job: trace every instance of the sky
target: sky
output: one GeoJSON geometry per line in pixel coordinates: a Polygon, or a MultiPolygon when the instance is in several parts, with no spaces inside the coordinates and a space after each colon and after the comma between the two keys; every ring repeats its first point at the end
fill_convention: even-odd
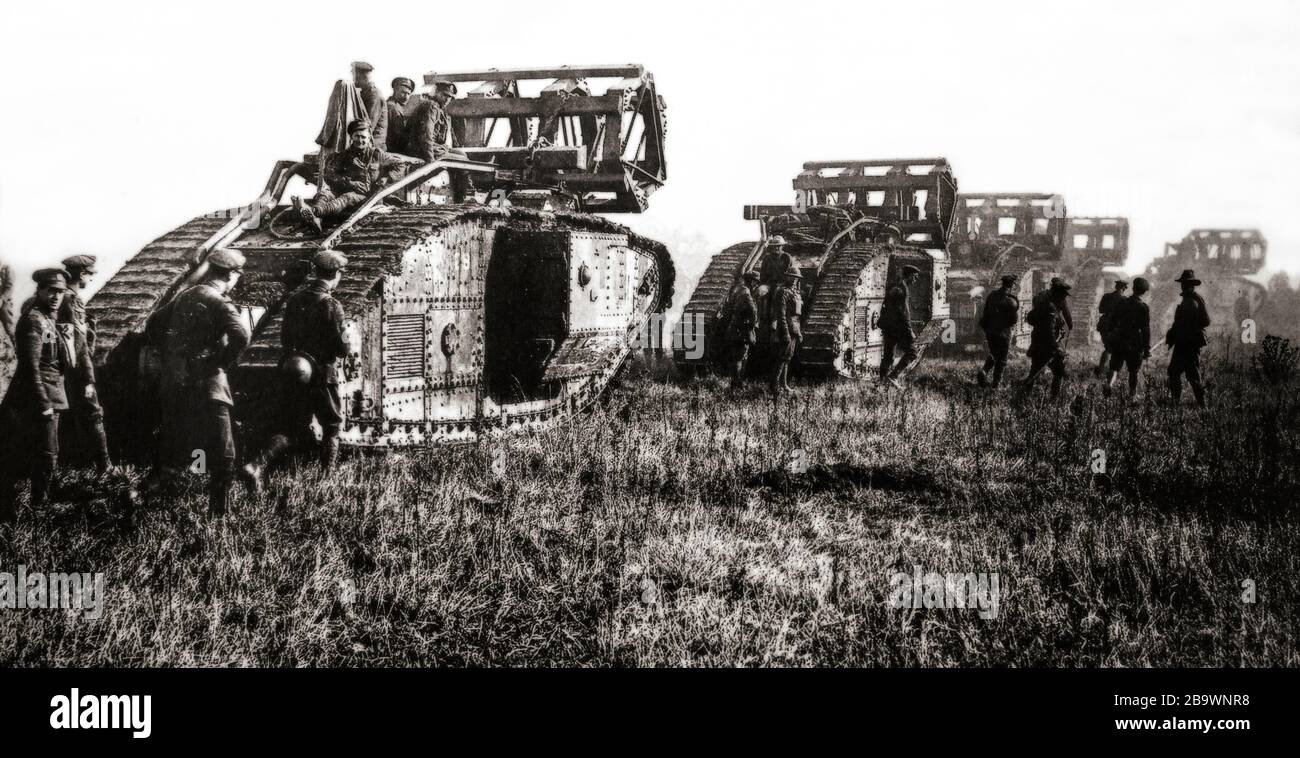
{"type": "Polygon", "coordinates": [[[0,13],[0,62],[9,74],[7,119],[0,119],[0,257],[21,276],[80,251],[99,255],[103,280],[145,244],[195,215],[247,203],[257,196],[276,160],[312,151],[330,89],[356,58],[372,62],[379,83],[428,71],[635,62],[651,71],[668,106],[668,184],[653,196],[648,213],[616,219],[669,245],[688,283],[722,247],[757,236],[756,224],[742,220],[743,204],[792,202],[791,180],[805,160],[947,157],[964,192],[1061,192],[1072,215],[1122,215],[1131,219],[1131,271],[1194,227],[1260,227],[1270,242],[1268,267],[1300,275],[1300,226],[1291,221],[1300,193],[1300,3],[1288,1],[1196,2],[754,2],[639,3],[498,2],[480,5],[418,2],[226,2],[195,5],[67,0],[59,3],[6,3],[0,13]]]}

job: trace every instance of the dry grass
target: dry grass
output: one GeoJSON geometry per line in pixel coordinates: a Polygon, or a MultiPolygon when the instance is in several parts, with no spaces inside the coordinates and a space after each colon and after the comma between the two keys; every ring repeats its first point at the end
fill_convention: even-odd
{"type": "Polygon", "coordinates": [[[933,361],[901,396],[858,384],[807,386],[775,408],[760,392],[727,402],[716,379],[673,383],[634,367],[602,405],[563,429],[465,448],[352,459],[325,482],[314,471],[273,479],[267,498],[216,525],[195,514],[204,499],[198,482],[170,511],[136,512],[133,528],[121,527],[116,493],[80,495],[88,484],[73,475],[61,484],[62,502],[23,521],[0,569],[105,571],[109,605],[99,622],[53,611],[0,611],[0,665],[147,665],[395,666],[400,665],[1240,666],[1297,665],[1300,585],[1296,502],[1300,414],[1295,398],[1221,367],[1211,411],[1101,400],[1093,388],[1074,401],[987,399],[970,384],[967,365],[933,361]],[[895,610],[886,605],[890,574],[916,565],[927,571],[999,572],[1002,592],[998,618],[984,620],[973,610],[895,610]],[[1243,603],[1241,584],[1249,578],[1258,586],[1258,603],[1243,603]],[[1088,468],[1096,448],[1107,451],[1106,475],[1088,468]],[[803,475],[788,472],[796,449],[811,468],[803,475]]]}

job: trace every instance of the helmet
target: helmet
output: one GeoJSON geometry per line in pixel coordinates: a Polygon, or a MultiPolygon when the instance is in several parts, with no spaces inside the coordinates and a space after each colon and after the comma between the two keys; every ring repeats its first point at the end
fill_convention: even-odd
{"type": "Polygon", "coordinates": [[[314,372],[313,362],[308,357],[301,353],[291,353],[283,358],[279,365],[279,370],[283,376],[295,383],[306,385],[311,382],[314,372]]]}

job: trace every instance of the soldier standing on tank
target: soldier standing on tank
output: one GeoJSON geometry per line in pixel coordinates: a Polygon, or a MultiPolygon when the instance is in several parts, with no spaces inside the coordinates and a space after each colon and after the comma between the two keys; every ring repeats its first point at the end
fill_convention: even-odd
{"type": "Polygon", "coordinates": [[[1129,402],[1135,401],[1140,368],[1143,362],[1150,357],[1150,309],[1143,297],[1150,289],[1149,281],[1139,276],[1133,283],[1133,293],[1113,306],[1106,320],[1107,329],[1103,334],[1103,339],[1109,349],[1108,373],[1103,387],[1103,394],[1108,397],[1121,367],[1128,367],[1129,402]]]}
{"type": "Polygon", "coordinates": [[[1124,293],[1128,286],[1127,282],[1117,279],[1114,283],[1114,290],[1103,295],[1098,303],[1098,311],[1099,315],[1096,330],[1102,339],[1103,349],[1095,372],[1098,377],[1104,376],[1109,364],[1112,351],[1106,342],[1106,335],[1110,330],[1111,317],[1115,310],[1125,298],[1124,293]]]}
{"type": "Polygon", "coordinates": [[[1032,327],[1031,344],[1028,353],[1031,359],[1030,372],[1022,384],[1025,391],[1031,390],[1043,368],[1048,366],[1053,374],[1051,397],[1058,397],[1066,375],[1065,362],[1067,358],[1066,348],[1071,330],[1071,322],[1067,301],[1071,287],[1059,278],[1054,278],[1044,297],[1035,296],[1035,304],[1027,318],[1032,327]]]}
{"type": "Polygon", "coordinates": [[[755,294],[759,279],[758,272],[746,271],[742,276],[742,280],[732,291],[725,309],[727,342],[728,350],[727,354],[731,377],[731,390],[738,390],[742,385],[751,346],[757,341],[757,329],[759,316],[755,294]]]}
{"type": "Polygon", "coordinates": [[[911,265],[903,265],[901,272],[901,280],[897,282],[887,291],[878,323],[883,335],[883,348],[879,372],[882,381],[887,381],[896,388],[900,386],[898,380],[918,359],[911,323],[911,311],[909,301],[909,289],[920,277],[919,269],[911,265]],[[896,352],[901,350],[903,354],[896,366],[894,360],[896,352]]]}
{"type": "Polygon", "coordinates": [[[61,269],[42,269],[34,273],[33,278],[38,288],[29,308],[25,308],[16,325],[17,368],[7,395],[0,407],[0,426],[6,433],[0,449],[0,522],[13,522],[16,518],[14,486],[19,479],[29,478],[32,508],[41,507],[48,498],[51,481],[57,468],[59,413],[69,409],[64,384],[64,373],[68,352],[59,335],[57,323],[60,306],[67,289],[67,273],[61,269]]]}
{"type": "Polygon", "coordinates": [[[227,375],[251,337],[228,293],[238,284],[245,262],[243,255],[231,249],[217,248],[208,255],[202,281],[180,294],[170,308],[165,347],[166,351],[161,391],[164,406],[159,443],[159,467],[151,477],[149,491],[154,494],[180,471],[180,465],[191,465],[200,453],[210,478],[208,511],[217,517],[225,514],[233,481],[236,454],[231,418],[234,403],[227,375]]]}
{"type": "Polygon", "coordinates": [[[339,450],[339,434],[345,417],[339,390],[339,361],[347,356],[349,348],[345,335],[345,313],[340,303],[331,294],[341,281],[348,259],[334,251],[321,251],[313,257],[313,277],[286,300],[282,329],[282,393],[283,429],[274,436],[259,462],[246,465],[242,471],[260,492],[265,469],[276,462],[285,451],[292,447],[304,452],[317,446],[311,424],[314,417],[322,431],[319,454],[322,469],[328,474],[336,466],[339,450]]]}
{"type": "Polygon", "coordinates": [[[324,184],[309,205],[304,205],[299,197],[292,198],[294,205],[304,222],[321,232],[321,220],[345,215],[363,204],[371,193],[397,179],[409,164],[419,162],[411,158],[388,153],[376,147],[372,141],[366,122],[358,119],[349,124],[350,146],[332,157],[327,168],[324,184]]]}
{"type": "Polygon", "coordinates": [[[1017,323],[1020,303],[1014,289],[1018,278],[1013,275],[1003,275],[1001,279],[1001,287],[990,294],[984,304],[979,323],[980,328],[984,331],[988,348],[988,355],[982,368],[977,375],[977,381],[981,387],[991,387],[995,389],[999,386],[1007,362],[1010,346],[1011,332],[1017,323]],[[989,375],[992,370],[991,382],[989,375]]]}
{"type": "Polygon", "coordinates": [[[95,338],[94,323],[87,317],[85,304],[76,290],[86,288],[95,272],[96,258],[91,255],[75,255],[61,262],[68,274],[69,288],[63,298],[58,317],[60,329],[71,331],[72,350],[68,362],[65,382],[69,404],[67,431],[63,439],[77,442],[69,448],[92,451],[97,472],[103,475],[112,467],[104,423],[104,415],[97,393],[93,358],[95,338]]]}
{"type": "Polygon", "coordinates": [[[1208,343],[1205,330],[1211,323],[1206,303],[1194,289],[1202,283],[1195,276],[1193,270],[1187,269],[1175,281],[1181,285],[1181,301],[1175,310],[1173,323],[1166,336],[1166,344],[1173,349],[1168,370],[1168,384],[1173,402],[1179,403],[1182,391],[1182,378],[1184,374],[1191,386],[1198,406],[1205,407],[1205,393],[1199,370],[1200,362],[1200,349],[1208,343]]]}
{"type": "Polygon", "coordinates": [[[388,112],[386,100],[378,86],[371,81],[373,66],[366,61],[357,61],[352,63],[353,82],[358,91],[366,112],[366,119],[369,125],[372,143],[383,150],[388,140],[388,112]]]}
{"type": "Polygon", "coordinates": [[[409,155],[410,117],[416,103],[412,102],[411,96],[415,89],[415,84],[410,78],[398,77],[392,80],[393,93],[386,102],[387,135],[385,144],[377,144],[378,147],[390,153],[409,155]]]}
{"type": "Polygon", "coordinates": [[[769,295],[769,329],[772,351],[772,366],[769,385],[774,398],[782,392],[791,392],[788,382],[789,365],[802,338],[801,327],[802,299],[799,291],[802,275],[798,265],[793,265],[783,274],[782,281],[769,295]]]}
{"type": "MultiPolygon", "coordinates": [[[[429,162],[448,157],[464,160],[468,157],[463,152],[450,147],[451,121],[445,108],[458,92],[455,82],[440,79],[435,81],[431,92],[423,94],[412,110],[408,125],[407,146],[411,156],[429,162]]],[[[452,192],[459,200],[468,197],[474,190],[472,180],[462,172],[453,171],[450,178],[452,192]]]]}

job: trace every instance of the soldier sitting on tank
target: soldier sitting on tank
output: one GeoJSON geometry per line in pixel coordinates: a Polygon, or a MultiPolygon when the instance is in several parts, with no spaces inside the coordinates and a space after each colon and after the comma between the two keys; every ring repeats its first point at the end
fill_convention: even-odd
{"type": "Polygon", "coordinates": [[[321,428],[319,456],[323,470],[328,473],[336,466],[339,450],[339,434],[344,418],[344,410],[339,391],[339,361],[347,356],[349,348],[345,335],[343,306],[331,295],[341,281],[348,258],[334,251],[320,251],[313,259],[313,277],[290,296],[284,308],[282,335],[283,356],[280,365],[282,376],[282,429],[274,436],[258,462],[246,465],[242,471],[260,492],[266,467],[276,464],[283,453],[293,447],[303,453],[317,446],[312,424],[314,418],[321,428]]]}
{"type": "MultiPolygon", "coordinates": [[[[448,157],[463,160],[469,160],[464,152],[450,147],[451,120],[445,109],[458,91],[454,82],[440,79],[434,82],[432,91],[423,94],[412,110],[407,127],[406,145],[411,156],[430,162],[448,157]]],[[[462,172],[451,172],[452,190],[457,199],[466,198],[474,189],[471,178],[462,172]]]]}
{"type": "Polygon", "coordinates": [[[908,288],[920,279],[920,270],[913,265],[904,265],[901,272],[901,280],[889,289],[886,295],[878,323],[883,335],[883,347],[879,373],[881,380],[886,381],[896,388],[900,386],[898,379],[915,363],[919,356],[915,346],[915,336],[912,331],[908,288]],[[894,365],[895,354],[900,349],[903,353],[902,358],[894,365]]]}
{"type": "Polygon", "coordinates": [[[1098,305],[1099,318],[1096,327],[1097,331],[1102,338],[1103,348],[1096,371],[1097,376],[1104,376],[1108,368],[1111,351],[1106,342],[1106,336],[1111,328],[1110,320],[1117,307],[1125,298],[1124,292],[1128,286],[1127,282],[1117,279],[1114,283],[1114,290],[1103,295],[1098,305]]]}
{"type": "Polygon", "coordinates": [[[334,156],[329,162],[323,182],[309,205],[303,204],[301,198],[295,197],[292,202],[304,221],[318,232],[322,231],[321,221],[346,215],[364,203],[370,194],[399,178],[409,165],[419,163],[418,160],[380,150],[374,145],[367,121],[356,119],[349,126],[350,143],[348,148],[334,156]]]}
{"type": "Polygon", "coordinates": [[[1053,374],[1051,397],[1058,397],[1066,375],[1066,348],[1072,325],[1066,300],[1072,287],[1059,278],[1053,278],[1049,289],[1034,298],[1034,305],[1026,319],[1032,328],[1031,343],[1028,353],[1031,360],[1030,373],[1023,382],[1022,389],[1027,392],[1031,390],[1043,368],[1049,367],[1053,374]]]}
{"type": "Polygon", "coordinates": [[[751,346],[757,341],[757,324],[759,316],[755,295],[758,284],[759,276],[755,271],[746,271],[742,277],[742,281],[734,287],[725,306],[723,315],[726,327],[727,359],[731,374],[731,390],[738,390],[742,385],[751,346]]]}
{"type": "Polygon", "coordinates": [[[1108,327],[1104,339],[1109,355],[1108,372],[1103,388],[1103,394],[1108,397],[1121,367],[1127,366],[1130,403],[1135,400],[1139,373],[1143,361],[1150,357],[1150,317],[1149,306],[1142,299],[1151,287],[1146,279],[1139,277],[1134,280],[1132,296],[1120,299],[1112,308],[1106,321],[1108,327]]]}
{"type": "Polygon", "coordinates": [[[1003,275],[1001,279],[1001,287],[990,294],[986,300],[979,321],[979,326],[984,331],[988,348],[988,353],[985,363],[977,375],[977,380],[980,386],[996,389],[999,385],[1005,369],[1010,348],[1011,332],[1017,323],[1020,304],[1014,290],[1018,278],[1013,275],[1003,275]],[[992,370],[991,381],[989,375],[992,370]]]}

